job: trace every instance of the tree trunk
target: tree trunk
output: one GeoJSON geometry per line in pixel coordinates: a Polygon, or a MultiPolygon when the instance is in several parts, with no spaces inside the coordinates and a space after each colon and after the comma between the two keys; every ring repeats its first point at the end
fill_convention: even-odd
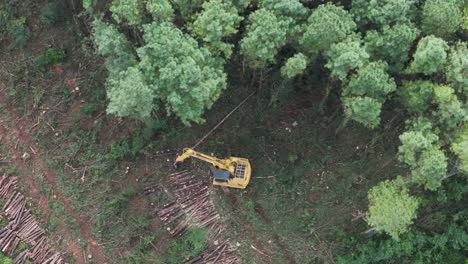
{"type": "Polygon", "coordinates": [[[338,127],[335,131],[335,136],[339,134],[343,128],[345,128],[350,119],[350,118],[346,116],[338,127]]]}
{"type": "Polygon", "coordinates": [[[323,114],[324,112],[324,107],[327,100],[330,94],[331,88],[331,81],[326,85],[325,89],[325,93],[321,101],[320,102],[318,110],[319,110],[319,113],[323,114]]]}

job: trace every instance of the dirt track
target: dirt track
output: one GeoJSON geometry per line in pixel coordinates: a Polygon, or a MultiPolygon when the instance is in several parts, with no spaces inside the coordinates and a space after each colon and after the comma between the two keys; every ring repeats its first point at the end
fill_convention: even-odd
{"type": "Polygon", "coordinates": [[[87,263],[88,254],[91,254],[94,263],[107,263],[102,248],[93,238],[88,219],[82,219],[78,213],[71,206],[69,200],[57,186],[57,181],[56,174],[51,170],[47,168],[46,163],[42,158],[41,154],[31,139],[32,138],[27,131],[32,126],[26,118],[20,118],[9,104],[8,100],[5,96],[7,89],[5,85],[0,82],[0,103],[6,115],[0,119],[0,141],[10,152],[10,159],[20,170],[20,174],[18,177],[20,184],[26,186],[29,196],[37,201],[42,210],[48,215],[57,220],[57,230],[63,237],[65,241],[64,245],[68,246],[68,250],[73,256],[76,263],[87,263]],[[54,195],[64,206],[66,213],[72,217],[79,224],[80,232],[87,242],[91,252],[84,252],[82,248],[77,244],[78,239],[59,218],[49,210],[47,197],[39,191],[39,180],[33,176],[36,174],[42,175],[43,181],[51,186],[54,195]],[[30,159],[24,160],[20,157],[24,154],[19,151],[20,147],[27,150],[31,156],[30,159]],[[7,119],[11,122],[6,121],[7,119]]]}

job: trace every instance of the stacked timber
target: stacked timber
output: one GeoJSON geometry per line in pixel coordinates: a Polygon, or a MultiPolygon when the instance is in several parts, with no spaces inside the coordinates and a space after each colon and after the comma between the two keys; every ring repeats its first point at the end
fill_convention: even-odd
{"type": "MultiPolygon", "coordinates": [[[[182,171],[168,175],[168,180],[176,200],[157,208],[156,212],[161,221],[174,227],[167,229],[173,237],[178,237],[183,235],[189,231],[191,227],[208,228],[207,241],[204,248],[199,256],[186,263],[193,264],[210,263],[235,264],[240,263],[240,259],[234,254],[236,247],[227,240],[219,242],[224,229],[221,223],[219,215],[214,204],[209,197],[209,185],[201,180],[200,177],[195,176],[188,171],[182,171]]],[[[156,191],[159,186],[149,186],[145,189],[145,193],[150,193],[156,191]]]]}
{"type": "Polygon", "coordinates": [[[16,177],[9,177],[5,175],[0,177],[0,199],[6,201],[1,212],[0,219],[5,217],[8,223],[4,228],[0,230],[0,250],[7,255],[11,256],[20,243],[28,244],[29,248],[18,254],[14,260],[14,264],[21,264],[30,261],[33,263],[61,264],[65,263],[61,253],[54,251],[50,243],[45,236],[45,232],[39,225],[36,219],[26,207],[26,199],[18,190],[18,185],[16,177]]]}

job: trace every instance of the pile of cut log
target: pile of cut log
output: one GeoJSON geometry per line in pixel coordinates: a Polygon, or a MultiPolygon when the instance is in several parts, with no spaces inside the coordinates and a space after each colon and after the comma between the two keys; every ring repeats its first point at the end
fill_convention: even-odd
{"type": "Polygon", "coordinates": [[[4,175],[0,177],[0,199],[5,202],[2,211],[0,215],[0,219],[5,217],[9,223],[2,229],[0,229],[0,250],[7,255],[11,256],[21,242],[29,246],[27,249],[17,255],[14,260],[15,264],[19,264],[24,263],[28,260],[34,263],[49,264],[61,264],[65,263],[61,253],[54,251],[50,243],[44,235],[44,230],[38,224],[36,219],[26,207],[26,199],[18,190],[18,185],[16,177],[9,177],[4,175]]]}
{"type": "MultiPolygon", "coordinates": [[[[240,263],[240,259],[233,253],[237,247],[233,245],[227,240],[219,241],[224,230],[220,220],[220,217],[213,202],[209,199],[209,193],[210,189],[209,185],[200,178],[195,176],[188,171],[183,171],[174,173],[168,175],[168,181],[175,196],[175,200],[156,209],[156,212],[161,221],[176,227],[167,229],[173,237],[178,237],[183,235],[189,231],[191,227],[199,227],[208,228],[208,233],[204,249],[199,256],[187,262],[191,264],[210,263],[235,264],[240,263]]],[[[145,188],[145,193],[150,193],[155,191],[158,186],[153,185],[145,188]]]]}

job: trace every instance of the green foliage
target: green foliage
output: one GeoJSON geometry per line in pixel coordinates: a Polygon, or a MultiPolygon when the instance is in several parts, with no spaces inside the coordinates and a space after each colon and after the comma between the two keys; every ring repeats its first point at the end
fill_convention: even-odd
{"type": "Polygon", "coordinates": [[[29,30],[26,24],[26,17],[16,17],[11,14],[7,9],[3,9],[0,5],[0,41],[8,37],[13,39],[13,44],[21,47],[25,45],[29,39],[29,30]]]}
{"type": "Polygon", "coordinates": [[[367,97],[347,97],[343,99],[343,103],[345,110],[344,110],[347,117],[364,125],[370,128],[376,128],[380,123],[380,114],[382,105],[381,101],[373,98],[367,97]]]}
{"type": "Polygon", "coordinates": [[[205,0],[174,0],[173,2],[179,11],[182,17],[185,21],[189,21],[196,10],[199,10],[205,0]]]}
{"type": "Polygon", "coordinates": [[[136,63],[135,57],[132,53],[130,42],[126,38],[114,25],[106,23],[98,19],[93,21],[94,37],[94,41],[96,44],[98,54],[106,57],[106,67],[111,75],[120,73],[136,63]]]}
{"type": "Polygon", "coordinates": [[[314,9],[308,20],[304,34],[300,41],[301,44],[308,52],[315,53],[328,49],[333,44],[342,41],[351,33],[356,30],[356,26],[351,15],[342,7],[327,3],[329,4],[323,4],[314,9]]]}
{"type": "Polygon", "coordinates": [[[144,10],[144,5],[143,1],[139,0],[112,0],[112,3],[110,7],[110,11],[112,12],[112,16],[119,24],[125,21],[130,25],[138,25],[142,23],[143,14],[144,10]]]}
{"type": "Polygon", "coordinates": [[[431,34],[441,38],[445,38],[450,36],[454,34],[460,27],[462,19],[462,13],[459,7],[459,0],[426,0],[422,12],[422,22],[421,24],[423,31],[429,35],[431,34]]]}
{"type": "Polygon", "coordinates": [[[409,67],[409,71],[415,73],[422,73],[427,75],[438,72],[442,67],[446,61],[447,57],[447,51],[449,47],[446,42],[442,39],[435,37],[431,35],[423,38],[419,42],[416,51],[414,55],[414,59],[409,67]]]}
{"type": "Polygon", "coordinates": [[[451,150],[456,154],[459,159],[459,163],[460,163],[458,167],[461,172],[467,174],[468,176],[468,126],[466,123],[464,126],[460,127],[456,134],[455,140],[453,142],[451,146],[451,150]]]}
{"type": "Polygon", "coordinates": [[[362,24],[369,22],[382,25],[389,25],[396,22],[405,22],[409,21],[414,17],[415,13],[415,6],[418,2],[415,0],[371,0],[373,1],[365,0],[352,0],[352,7],[351,11],[354,16],[355,20],[362,24]]]}
{"type": "Polygon", "coordinates": [[[403,233],[407,232],[414,219],[416,216],[416,211],[419,205],[418,199],[410,196],[402,178],[398,177],[397,179],[390,181],[388,180],[383,182],[369,190],[368,196],[369,202],[369,210],[366,219],[370,226],[374,227],[378,231],[387,233],[393,238],[397,240],[403,233]]]}
{"type": "Polygon", "coordinates": [[[199,255],[205,243],[205,239],[207,232],[207,230],[203,228],[192,228],[187,234],[171,242],[168,249],[166,253],[167,257],[166,260],[168,264],[174,264],[183,263],[199,255]]]}
{"type": "Polygon", "coordinates": [[[240,41],[241,49],[241,53],[246,59],[249,65],[255,68],[261,68],[265,67],[270,63],[274,63],[279,49],[286,44],[286,36],[291,20],[278,17],[272,12],[265,9],[259,9],[249,16],[250,23],[247,27],[246,36],[240,41]]]}
{"type": "Polygon", "coordinates": [[[154,20],[154,21],[163,22],[171,22],[174,18],[174,11],[171,4],[168,0],[148,0],[146,4],[146,8],[148,11],[152,16],[154,20]]]}
{"type": "Polygon", "coordinates": [[[458,42],[451,48],[449,56],[446,71],[446,77],[449,82],[455,87],[459,88],[460,92],[463,92],[468,98],[468,50],[466,42],[458,42]]]}
{"type": "Polygon", "coordinates": [[[440,121],[445,123],[449,129],[453,129],[457,127],[463,119],[466,119],[467,114],[466,110],[462,105],[455,94],[454,90],[448,86],[438,85],[434,87],[434,100],[438,107],[437,111],[433,111],[434,115],[438,117],[440,121]]]}
{"type": "Polygon", "coordinates": [[[306,68],[308,63],[308,59],[305,55],[301,53],[297,53],[292,57],[287,60],[285,64],[281,69],[281,74],[289,78],[293,78],[298,75],[302,74],[306,68]]]}
{"type": "Polygon", "coordinates": [[[0,253],[0,263],[3,264],[13,264],[13,260],[4,255],[2,254],[4,253],[0,253]]]}
{"type": "Polygon", "coordinates": [[[224,54],[224,58],[230,58],[234,44],[228,44],[222,40],[236,33],[237,33],[239,24],[243,18],[239,16],[236,8],[231,4],[227,2],[223,2],[222,0],[210,0],[210,1],[203,3],[203,11],[199,14],[191,27],[192,31],[206,43],[209,50],[215,55],[224,54]]]}
{"type": "Polygon", "coordinates": [[[53,1],[45,5],[41,10],[41,19],[40,17],[41,22],[42,22],[47,25],[52,25],[62,21],[65,19],[66,2],[62,1],[58,0],[60,1],[53,1]]]}
{"type": "Polygon", "coordinates": [[[93,7],[95,3],[95,0],[83,0],[82,3],[83,8],[86,10],[92,10],[93,7]]]}
{"type": "Polygon", "coordinates": [[[384,99],[388,94],[396,90],[396,85],[394,79],[392,78],[386,73],[387,65],[384,61],[377,61],[376,62],[372,62],[359,69],[357,73],[353,75],[348,83],[343,90],[343,95],[346,96],[352,95],[373,97],[378,99],[380,98],[384,99]]]}
{"type": "Polygon", "coordinates": [[[127,211],[127,206],[130,199],[133,194],[131,191],[123,191],[113,195],[105,204],[102,209],[96,220],[96,224],[98,228],[106,227],[110,225],[109,220],[115,217],[114,221],[118,218],[124,217],[127,211]]]}
{"type": "Polygon", "coordinates": [[[329,50],[327,50],[325,54],[327,58],[327,64],[324,66],[331,70],[331,75],[337,78],[342,81],[344,81],[351,70],[359,68],[366,64],[369,58],[369,55],[361,44],[362,44],[361,40],[355,36],[351,36],[343,41],[332,45],[329,50]]]}
{"type": "Polygon", "coordinates": [[[153,92],[154,98],[164,102],[168,113],[175,113],[186,125],[191,121],[199,123],[204,121],[201,116],[206,108],[211,107],[212,103],[219,97],[220,93],[226,86],[226,77],[220,64],[207,49],[198,47],[198,43],[191,37],[172,25],[167,23],[151,24],[143,26],[145,45],[137,50],[140,61],[139,66],[147,84],[153,92]]]}
{"type": "Polygon", "coordinates": [[[296,19],[304,19],[308,13],[308,11],[299,0],[280,0],[282,1],[274,0],[260,0],[259,3],[260,7],[274,12],[276,15],[292,17],[296,19]]]}
{"type": "Polygon", "coordinates": [[[366,37],[364,39],[366,49],[374,60],[378,60],[378,59],[386,61],[389,65],[391,71],[398,72],[402,70],[408,59],[408,53],[414,41],[420,33],[413,23],[399,23],[392,26],[385,25],[379,30],[371,30],[366,33],[366,37]]]}
{"type": "Polygon", "coordinates": [[[434,84],[429,81],[418,80],[414,81],[403,81],[401,86],[399,87],[398,92],[399,98],[408,111],[412,113],[422,113],[428,109],[433,95],[433,88],[434,84]]]}
{"type": "Polygon", "coordinates": [[[153,102],[155,97],[154,93],[146,83],[143,74],[136,67],[129,67],[128,69],[117,74],[112,75],[107,82],[107,95],[110,100],[107,109],[108,113],[123,117],[124,116],[130,116],[138,118],[142,118],[149,117],[153,109],[153,102]]]}
{"type": "Polygon", "coordinates": [[[435,190],[441,186],[441,182],[442,178],[446,175],[447,171],[447,158],[442,150],[435,146],[431,146],[431,147],[422,151],[420,156],[417,162],[415,167],[411,170],[411,181],[416,184],[423,185],[425,189],[431,190],[435,190]]]}
{"type": "Polygon", "coordinates": [[[430,121],[423,119],[419,119],[414,121],[411,128],[407,131],[400,135],[400,140],[402,144],[399,148],[399,153],[398,159],[406,164],[412,168],[415,168],[419,156],[421,152],[431,147],[432,144],[436,142],[439,138],[436,134],[432,133],[432,126],[430,121]]]}
{"type": "Polygon", "coordinates": [[[53,64],[56,64],[64,60],[65,56],[65,52],[63,49],[59,48],[48,48],[44,54],[38,57],[35,61],[35,65],[40,68],[44,68],[53,64]]]}
{"type": "Polygon", "coordinates": [[[383,263],[463,263],[465,259],[464,252],[468,242],[468,236],[464,227],[456,224],[445,225],[445,223],[443,232],[410,232],[401,236],[399,240],[390,239],[386,240],[367,240],[350,250],[350,255],[339,257],[337,263],[342,264],[383,263]]]}

